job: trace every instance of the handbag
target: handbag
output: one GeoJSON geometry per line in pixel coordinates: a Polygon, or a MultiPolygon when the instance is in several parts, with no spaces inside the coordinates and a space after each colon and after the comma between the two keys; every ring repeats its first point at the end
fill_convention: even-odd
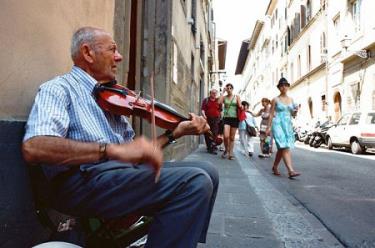
{"type": "Polygon", "coordinates": [[[237,107],[237,117],[239,121],[244,121],[246,118],[246,114],[244,110],[240,107],[237,107]]]}
{"type": "Polygon", "coordinates": [[[251,126],[246,122],[246,130],[249,136],[254,137],[256,137],[257,132],[256,131],[255,127],[251,126]]]}

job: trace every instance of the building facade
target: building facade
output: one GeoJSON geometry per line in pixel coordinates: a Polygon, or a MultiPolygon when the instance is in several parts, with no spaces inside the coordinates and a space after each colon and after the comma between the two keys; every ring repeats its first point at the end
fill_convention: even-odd
{"type": "Polygon", "coordinates": [[[375,8],[375,2],[368,0],[345,0],[339,1],[329,0],[314,1],[306,0],[270,0],[264,19],[257,22],[249,41],[248,50],[241,53],[246,53],[246,60],[240,63],[243,68],[237,72],[243,76],[244,88],[241,92],[244,99],[249,99],[253,106],[257,106],[262,97],[272,98],[278,94],[276,87],[277,82],[280,77],[286,77],[291,84],[290,95],[301,106],[297,121],[301,125],[329,119],[336,121],[341,117],[342,113],[361,110],[365,111],[375,108],[375,96],[374,92],[375,78],[374,60],[375,22],[370,10],[375,8]]]}

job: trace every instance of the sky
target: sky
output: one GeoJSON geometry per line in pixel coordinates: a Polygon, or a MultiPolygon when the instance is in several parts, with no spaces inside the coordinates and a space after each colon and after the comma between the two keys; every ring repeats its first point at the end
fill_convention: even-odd
{"type": "Polygon", "coordinates": [[[221,39],[227,40],[228,44],[227,45],[226,66],[227,76],[226,81],[234,83],[234,88],[238,90],[241,87],[242,83],[239,76],[234,76],[234,74],[241,44],[243,40],[250,38],[255,24],[256,20],[263,19],[269,0],[213,0],[214,16],[214,20],[216,24],[216,36],[221,39]]]}

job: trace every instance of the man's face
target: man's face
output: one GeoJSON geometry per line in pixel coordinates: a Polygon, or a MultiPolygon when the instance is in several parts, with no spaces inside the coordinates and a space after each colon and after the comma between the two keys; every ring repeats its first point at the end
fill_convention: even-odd
{"type": "Polygon", "coordinates": [[[212,90],[210,93],[210,95],[212,98],[216,98],[217,92],[216,90],[212,90]]]}
{"type": "Polygon", "coordinates": [[[95,41],[94,45],[92,45],[92,50],[94,53],[94,57],[93,55],[94,60],[91,67],[91,70],[95,79],[99,81],[105,82],[109,81],[114,80],[116,75],[117,69],[117,63],[122,61],[122,56],[117,50],[117,45],[109,34],[103,32],[98,34],[95,41]]]}

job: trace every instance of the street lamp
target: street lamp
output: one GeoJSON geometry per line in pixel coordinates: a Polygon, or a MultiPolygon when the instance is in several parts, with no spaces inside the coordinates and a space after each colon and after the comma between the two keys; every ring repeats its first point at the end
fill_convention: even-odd
{"type": "Polygon", "coordinates": [[[342,48],[344,48],[346,52],[347,51],[356,55],[361,58],[365,59],[369,58],[369,51],[364,49],[355,51],[349,51],[346,49],[350,46],[351,40],[352,39],[347,36],[349,35],[345,35],[341,41],[340,40],[342,48]]]}

